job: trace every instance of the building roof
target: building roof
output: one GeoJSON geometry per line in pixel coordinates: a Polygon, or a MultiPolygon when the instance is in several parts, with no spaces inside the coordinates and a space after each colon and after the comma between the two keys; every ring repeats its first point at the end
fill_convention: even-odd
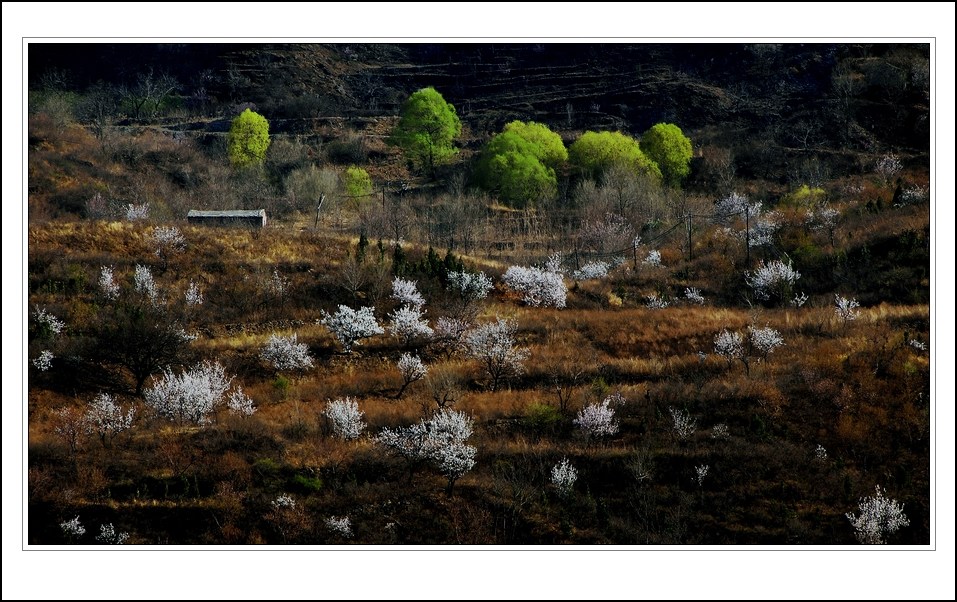
{"type": "Polygon", "coordinates": [[[226,217],[242,217],[246,218],[255,217],[265,217],[265,209],[259,209],[257,210],[190,210],[187,215],[188,218],[193,217],[221,218],[226,217]]]}

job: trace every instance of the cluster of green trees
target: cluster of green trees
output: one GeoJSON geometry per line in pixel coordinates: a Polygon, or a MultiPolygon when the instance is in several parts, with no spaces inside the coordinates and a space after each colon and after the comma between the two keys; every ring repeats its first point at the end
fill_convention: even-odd
{"type": "MultiPolygon", "coordinates": [[[[598,180],[611,168],[622,168],[633,173],[649,176],[655,181],[677,188],[689,174],[692,155],[692,144],[677,125],[661,122],[647,130],[639,140],[622,132],[584,132],[567,150],[561,137],[542,123],[513,121],[487,143],[477,162],[474,174],[475,183],[513,207],[524,208],[552,198],[557,194],[559,173],[567,166],[582,176],[598,180]]],[[[431,175],[435,174],[436,167],[451,160],[458,152],[454,142],[461,134],[461,123],[454,108],[432,86],[413,93],[403,105],[400,120],[389,141],[401,148],[412,166],[431,175]]],[[[228,140],[228,151],[231,162],[240,167],[261,163],[269,147],[269,123],[263,116],[247,109],[233,121],[228,140]]],[[[371,179],[366,171],[353,165],[345,173],[346,193],[355,198],[371,194],[371,179]]]]}
{"type": "MultiPolygon", "coordinates": [[[[646,174],[672,187],[679,187],[689,173],[692,154],[691,142],[675,124],[658,123],[643,134],[640,140],[619,132],[586,132],[567,149],[560,136],[541,123],[513,121],[487,143],[477,162],[474,175],[476,183],[513,207],[526,207],[554,197],[557,192],[558,174],[567,164],[581,175],[597,180],[612,167],[621,166],[636,173],[646,174]]],[[[430,87],[414,92],[403,107],[401,119],[392,136],[392,143],[400,147],[414,166],[434,175],[435,166],[454,157],[457,152],[454,143],[461,131],[461,125],[453,106],[446,102],[439,92],[430,87]]]]}

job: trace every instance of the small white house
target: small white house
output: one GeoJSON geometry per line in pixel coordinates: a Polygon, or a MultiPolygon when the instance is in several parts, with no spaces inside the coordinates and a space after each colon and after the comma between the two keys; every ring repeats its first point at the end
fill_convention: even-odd
{"type": "Polygon", "coordinates": [[[256,210],[190,210],[187,215],[187,223],[202,225],[262,228],[266,226],[267,218],[264,208],[256,210]]]}

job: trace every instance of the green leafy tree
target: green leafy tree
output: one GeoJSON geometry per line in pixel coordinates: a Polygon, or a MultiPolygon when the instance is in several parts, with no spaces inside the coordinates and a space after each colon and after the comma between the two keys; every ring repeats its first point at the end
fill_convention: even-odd
{"type": "Polygon", "coordinates": [[[641,149],[650,159],[656,163],[661,171],[665,183],[677,189],[690,172],[690,163],[692,156],[692,147],[690,139],[686,137],[678,126],[668,123],[658,123],[645,132],[641,139],[641,149]]]}
{"type": "Polygon", "coordinates": [[[270,144],[269,129],[268,121],[261,115],[250,110],[246,109],[232,121],[228,138],[227,147],[229,157],[232,165],[240,167],[263,162],[270,144]]]}
{"type": "Polygon", "coordinates": [[[505,131],[493,137],[484,150],[477,166],[476,173],[479,183],[488,190],[499,195],[504,202],[517,207],[524,207],[554,195],[558,187],[554,169],[543,164],[539,158],[541,154],[541,146],[527,140],[513,131],[505,131]]]}
{"type": "Polygon", "coordinates": [[[609,168],[616,165],[622,165],[637,172],[645,172],[660,180],[662,174],[658,165],[643,153],[637,140],[620,132],[596,132],[590,131],[585,133],[569,147],[569,161],[590,177],[597,179],[609,168]]]}
{"type": "Polygon", "coordinates": [[[513,121],[506,125],[503,132],[516,134],[533,145],[535,149],[535,156],[542,164],[555,170],[559,169],[568,159],[568,152],[560,136],[543,124],[535,122],[529,122],[513,121]]]}
{"type": "Polygon", "coordinates": [[[393,132],[390,142],[401,148],[417,168],[426,170],[430,174],[434,174],[435,166],[446,162],[459,151],[452,145],[461,132],[461,123],[453,106],[445,101],[441,94],[432,87],[428,87],[415,92],[407,99],[402,108],[400,121],[393,132]]]}
{"type": "Polygon", "coordinates": [[[343,175],[343,185],[348,196],[354,199],[358,199],[370,195],[373,191],[373,187],[371,178],[367,171],[363,168],[355,166],[350,166],[343,175]]]}

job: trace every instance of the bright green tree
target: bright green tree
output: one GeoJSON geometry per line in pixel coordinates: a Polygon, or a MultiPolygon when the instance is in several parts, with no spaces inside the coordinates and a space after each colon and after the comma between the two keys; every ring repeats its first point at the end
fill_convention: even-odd
{"type": "Polygon", "coordinates": [[[371,178],[367,171],[360,167],[354,166],[350,166],[343,175],[343,185],[348,196],[354,199],[356,199],[370,195],[373,190],[371,178]]]}
{"type": "Polygon", "coordinates": [[[461,132],[461,123],[453,106],[445,101],[441,94],[432,87],[428,87],[413,93],[402,106],[400,120],[392,134],[390,142],[401,148],[416,167],[425,170],[430,174],[434,174],[435,166],[446,162],[458,152],[453,143],[461,132]]]}
{"type": "Polygon", "coordinates": [[[506,125],[503,131],[516,134],[522,138],[536,146],[535,155],[542,164],[555,170],[559,169],[568,159],[568,152],[560,136],[543,124],[535,122],[529,122],[513,121],[506,125]]]}
{"type": "Polygon", "coordinates": [[[492,138],[483,151],[476,168],[476,176],[480,185],[491,192],[495,193],[506,203],[515,207],[525,207],[555,195],[557,188],[557,181],[554,169],[543,164],[540,158],[542,154],[542,146],[526,139],[514,131],[506,130],[492,138]]]}
{"type": "Polygon", "coordinates": [[[660,180],[662,174],[657,164],[646,156],[642,151],[637,140],[620,132],[596,132],[590,131],[585,133],[569,147],[569,161],[590,177],[597,179],[609,168],[615,165],[623,165],[637,172],[645,172],[660,180]]]}
{"type": "Polygon", "coordinates": [[[692,156],[692,147],[690,139],[686,137],[678,126],[668,123],[658,123],[645,132],[641,139],[641,149],[647,156],[657,164],[661,171],[665,183],[677,189],[690,172],[690,163],[692,156]]]}
{"type": "Polygon", "coordinates": [[[228,153],[231,163],[235,166],[242,167],[263,161],[270,144],[269,129],[268,121],[261,115],[248,109],[246,109],[232,121],[228,138],[227,147],[228,153]]]}

